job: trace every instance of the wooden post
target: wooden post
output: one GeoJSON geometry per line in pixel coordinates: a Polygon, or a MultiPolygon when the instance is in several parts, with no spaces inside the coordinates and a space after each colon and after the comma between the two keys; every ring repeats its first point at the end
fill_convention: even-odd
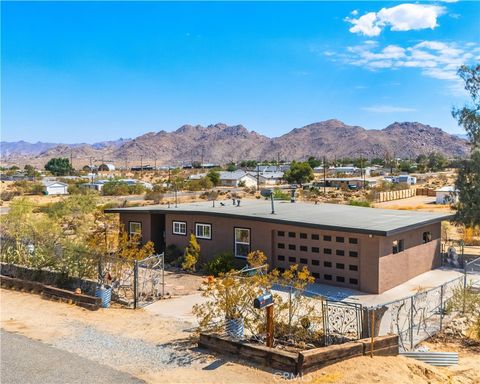
{"type": "Polygon", "coordinates": [[[371,349],[370,354],[371,358],[373,358],[374,346],[375,325],[375,310],[371,310],[371,349]]]}
{"type": "Polygon", "coordinates": [[[267,321],[267,331],[266,346],[272,348],[273,346],[273,305],[269,305],[266,309],[267,321]]]}

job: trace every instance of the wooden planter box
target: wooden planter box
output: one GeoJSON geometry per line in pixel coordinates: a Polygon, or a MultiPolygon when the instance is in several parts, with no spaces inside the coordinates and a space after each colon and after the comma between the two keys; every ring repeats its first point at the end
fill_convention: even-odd
{"type": "MultiPolygon", "coordinates": [[[[221,354],[231,354],[249,361],[253,361],[263,366],[268,367],[282,371],[290,372],[296,375],[311,372],[323,367],[339,361],[345,360],[356,356],[369,355],[371,348],[371,339],[362,339],[344,344],[334,345],[302,351],[295,353],[267,347],[262,345],[234,340],[220,335],[201,333],[198,346],[215,352],[221,354]]],[[[398,335],[390,335],[385,336],[376,337],[374,341],[374,355],[391,356],[399,355],[398,335]]]]}

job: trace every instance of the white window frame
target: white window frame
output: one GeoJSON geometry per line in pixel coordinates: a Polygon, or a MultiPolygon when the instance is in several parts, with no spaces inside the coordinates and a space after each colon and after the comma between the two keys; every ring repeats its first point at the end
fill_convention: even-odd
{"type": "Polygon", "coordinates": [[[206,239],[211,240],[212,236],[212,226],[211,224],[203,223],[196,223],[195,226],[195,235],[197,239],[206,239]],[[205,233],[205,228],[208,228],[208,233],[206,236],[205,233]],[[201,231],[200,233],[200,229],[201,227],[201,231]]]}
{"type": "Polygon", "coordinates": [[[129,236],[131,237],[137,235],[141,237],[142,237],[142,222],[136,221],[129,221],[129,236]],[[139,233],[136,232],[132,230],[132,224],[137,225],[138,223],[140,229],[139,233]]]}
{"type": "Polygon", "coordinates": [[[187,223],[184,221],[173,221],[172,224],[172,233],[176,235],[186,235],[187,233],[187,223]],[[177,228],[176,230],[176,226],[178,226],[177,228]],[[182,229],[183,226],[183,231],[182,229]]]}
{"type": "Polygon", "coordinates": [[[251,232],[249,228],[247,228],[235,227],[234,232],[234,253],[236,258],[239,258],[246,259],[247,255],[238,255],[237,252],[237,245],[239,244],[244,245],[248,245],[248,247],[250,252],[251,238],[251,232]],[[237,231],[248,231],[248,242],[240,241],[237,240],[237,231]]]}

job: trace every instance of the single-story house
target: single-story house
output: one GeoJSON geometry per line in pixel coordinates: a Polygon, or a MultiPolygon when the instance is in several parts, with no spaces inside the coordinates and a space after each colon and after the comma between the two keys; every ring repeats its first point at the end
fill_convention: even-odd
{"type": "Polygon", "coordinates": [[[51,181],[47,180],[42,182],[43,186],[43,191],[45,195],[67,195],[68,193],[68,184],[62,182],[56,181],[51,181]]]}
{"type": "MultiPolygon", "coordinates": [[[[282,180],[283,180],[284,172],[279,171],[277,172],[269,171],[265,171],[263,172],[259,172],[258,174],[258,178],[259,184],[264,185],[274,185],[281,184],[282,180]]],[[[247,173],[252,176],[257,180],[257,173],[253,171],[247,173]]]]}
{"type": "Polygon", "coordinates": [[[459,200],[456,194],[459,190],[456,190],[454,186],[445,186],[435,191],[436,197],[436,204],[450,204],[455,203],[459,200]]]}
{"type": "Polygon", "coordinates": [[[202,257],[207,260],[223,252],[230,251],[239,261],[243,261],[251,250],[262,250],[267,257],[269,267],[284,270],[292,265],[307,266],[315,280],[320,283],[352,288],[371,293],[382,293],[420,274],[440,266],[441,221],[451,218],[449,214],[356,207],[346,205],[275,202],[273,214],[270,201],[263,200],[243,200],[240,205],[229,202],[212,206],[211,202],[181,204],[177,207],[162,205],[106,209],[105,213],[117,213],[126,229],[133,233],[141,233],[142,241],[153,241],[158,252],[164,251],[168,245],[183,249],[188,245],[189,235],[194,233],[200,245],[202,257]]]}
{"type": "MultiPolygon", "coordinates": [[[[219,171],[220,181],[220,186],[238,187],[240,184],[244,184],[244,186],[249,187],[253,187],[257,185],[257,179],[253,175],[242,170],[238,170],[234,171],[219,171]]],[[[207,176],[206,172],[205,173],[197,174],[189,176],[189,180],[197,180],[207,176]]]]}
{"type": "MultiPolygon", "coordinates": [[[[375,185],[377,181],[376,179],[368,179],[351,177],[349,178],[325,178],[326,187],[340,188],[357,189],[364,187],[371,187],[375,185]]],[[[320,178],[320,180],[311,184],[315,187],[320,188],[324,186],[324,180],[320,178]]]]}

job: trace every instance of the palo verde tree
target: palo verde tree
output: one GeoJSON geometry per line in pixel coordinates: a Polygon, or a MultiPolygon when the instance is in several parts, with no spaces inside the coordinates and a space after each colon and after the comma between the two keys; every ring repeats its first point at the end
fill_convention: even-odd
{"type": "Polygon", "coordinates": [[[73,170],[73,169],[68,158],[53,158],[49,160],[45,166],[45,169],[53,174],[53,175],[58,176],[65,176],[70,174],[73,170]]]}
{"type": "Polygon", "coordinates": [[[458,192],[459,201],[457,207],[457,212],[455,216],[455,221],[463,224],[468,227],[480,226],[480,64],[471,67],[463,66],[459,69],[458,73],[465,83],[465,88],[470,94],[472,101],[471,105],[466,105],[459,109],[455,108],[452,111],[453,117],[457,119],[459,125],[465,129],[470,140],[471,146],[471,150],[470,157],[462,162],[455,185],[458,192]]]}

